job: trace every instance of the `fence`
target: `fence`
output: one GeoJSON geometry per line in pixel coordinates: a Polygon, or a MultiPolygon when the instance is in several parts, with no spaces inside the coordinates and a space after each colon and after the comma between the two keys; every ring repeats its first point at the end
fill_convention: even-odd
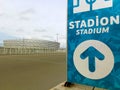
{"type": "Polygon", "coordinates": [[[30,48],[0,48],[0,55],[24,55],[35,54],[48,53],[52,53],[63,52],[66,50],[60,49],[61,50],[52,49],[48,49],[44,48],[44,49],[30,48]]]}

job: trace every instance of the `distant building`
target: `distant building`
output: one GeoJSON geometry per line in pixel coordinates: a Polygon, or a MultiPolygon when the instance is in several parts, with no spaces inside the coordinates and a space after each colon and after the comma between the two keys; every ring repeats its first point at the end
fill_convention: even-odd
{"type": "Polygon", "coordinates": [[[27,54],[34,54],[45,53],[49,53],[57,51],[60,47],[60,43],[52,41],[45,40],[31,39],[19,39],[15,40],[5,40],[3,41],[3,45],[0,49],[0,54],[24,54],[22,55],[27,54]]]}
{"type": "Polygon", "coordinates": [[[60,43],[52,41],[44,40],[30,39],[20,39],[16,40],[4,40],[3,43],[5,48],[29,48],[42,49],[55,49],[55,50],[59,49],[60,45],[60,43]]]}

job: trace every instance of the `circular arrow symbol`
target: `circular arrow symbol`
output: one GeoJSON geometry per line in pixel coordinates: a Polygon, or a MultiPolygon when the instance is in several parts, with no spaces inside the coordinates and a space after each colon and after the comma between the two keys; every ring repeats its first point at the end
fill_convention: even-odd
{"type": "Polygon", "coordinates": [[[88,62],[89,69],[92,73],[93,72],[95,71],[95,65],[96,67],[95,59],[96,61],[95,57],[99,59],[97,60],[104,60],[104,55],[95,48],[91,46],[92,47],[90,47],[87,49],[80,55],[81,59],[85,60],[88,56],[88,60],[89,64],[88,62]]]}
{"type": "Polygon", "coordinates": [[[110,48],[105,44],[99,41],[95,40],[90,40],[83,42],[77,46],[77,47],[74,52],[73,58],[74,62],[74,64],[78,72],[82,75],[90,79],[100,79],[105,77],[109,75],[111,72],[114,66],[114,57],[112,52],[110,48]]]}

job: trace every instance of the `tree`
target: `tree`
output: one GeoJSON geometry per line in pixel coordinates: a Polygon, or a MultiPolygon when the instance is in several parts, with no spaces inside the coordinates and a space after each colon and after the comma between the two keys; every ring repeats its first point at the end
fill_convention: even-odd
{"type": "Polygon", "coordinates": [[[92,11],[93,3],[97,2],[95,1],[97,0],[86,0],[87,4],[90,4],[90,11],[92,11]]]}

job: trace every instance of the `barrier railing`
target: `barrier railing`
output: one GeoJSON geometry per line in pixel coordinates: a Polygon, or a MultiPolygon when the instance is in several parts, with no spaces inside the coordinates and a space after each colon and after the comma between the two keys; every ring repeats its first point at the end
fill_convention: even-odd
{"type": "Polygon", "coordinates": [[[30,48],[0,48],[0,55],[24,55],[35,54],[48,53],[54,53],[61,52],[65,52],[65,49],[57,49],[59,50],[53,49],[48,49],[44,48],[44,49],[30,48]]]}

